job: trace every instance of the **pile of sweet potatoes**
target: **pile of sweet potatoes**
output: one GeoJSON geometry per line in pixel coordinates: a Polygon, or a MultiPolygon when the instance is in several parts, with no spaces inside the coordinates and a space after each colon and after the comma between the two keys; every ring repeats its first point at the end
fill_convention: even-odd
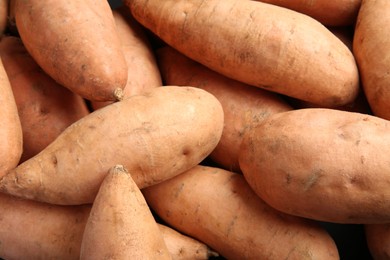
{"type": "Polygon", "coordinates": [[[124,0],[122,6],[112,9],[106,0],[46,1],[2,0],[0,4],[0,103],[2,114],[0,128],[0,259],[206,259],[216,257],[227,259],[341,259],[340,247],[322,223],[363,225],[365,243],[373,259],[390,259],[390,94],[390,2],[383,0],[308,1],[172,0],[124,0]]]}

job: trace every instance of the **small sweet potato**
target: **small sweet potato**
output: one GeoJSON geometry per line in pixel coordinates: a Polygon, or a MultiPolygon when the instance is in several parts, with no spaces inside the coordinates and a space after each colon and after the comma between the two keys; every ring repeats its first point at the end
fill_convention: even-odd
{"type": "Polygon", "coordinates": [[[101,101],[117,100],[121,98],[127,81],[127,67],[111,10],[107,0],[79,0],[75,1],[61,0],[51,0],[47,1],[35,0],[26,1],[22,0],[15,0],[14,13],[18,32],[24,43],[27,50],[45,72],[60,84],[87,99],[101,101]]]}
{"type": "Polygon", "coordinates": [[[77,121],[64,130],[54,141],[37,155],[21,164],[10,172],[0,180],[0,191],[21,197],[58,204],[76,204],[91,203],[94,199],[101,183],[110,168],[116,164],[124,165],[140,188],[152,185],[172,177],[196,165],[206,158],[219,142],[223,127],[223,110],[219,101],[211,94],[203,90],[192,87],[165,86],[154,88],[147,94],[133,96],[99,109],[77,121]]]}
{"type": "Polygon", "coordinates": [[[390,152],[390,122],[375,116],[364,114],[331,109],[310,108],[289,111],[270,116],[257,126],[246,133],[241,145],[239,159],[240,166],[245,178],[255,192],[266,202],[273,207],[283,212],[294,215],[328,222],[362,224],[383,223],[390,222],[390,207],[389,178],[390,166],[388,156],[390,152]]]}
{"type": "Polygon", "coordinates": [[[23,132],[23,151],[20,163],[36,155],[55,139],[68,126],[74,122],[89,114],[85,101],[81,97],[60,85],[45,73],[41,69],[26,50],[20,38],[11,36],[4,36],[0,43],[0,54],[13,91],[23,132]]]}
{"type": "Polygon", "coordinates": [[[131,177],[130,173],[121,165],[117,165],[111,168],[101,185],[95,199],[85,228],[81,245],[80,260],[91,259],[172,259],[165,243],[161,232],[140,190],[131,177]]]}
{"type": "Polygon", "coordinates": [[[127,0],[123,2],[130,8],[134,18],[172,47],[196,61],[226,76],[245,83],[326,107],[337,107],[351,102],[356,98],[359,88],[359,74],[355,59],[352,53],[345,44],[322,24],[308,16],[282,7],[255,1],[229,0],[220,1],[216,0],[201,1],[193,0],[127,0]]]}
{"type": "Polygon", "coordinates": [[[199,165],[187,171],[168,180],[142,190],[148,204],[164,221],[177,230],[201,241],[208,245],[225,258],[232,259],[339,259],[337,248],[332,238],[323,228],[312,221],[278,212],[262,201],[252,190],[244,179],[242,175],[214,167],[208,167],[199,165]]]}
{"type": "Polygon", "coordinates": [[[224,112],[224,127],[220,141],[217,146],[210,155],[211,159],[227,170],[239,171],[238,157],[239,149],[243,134],[267,117],[272,114],[287,111],[292,109],[283,98],[274,93],[245,84],[226,77],[209,69],[201,64],[194,61],[170,47],[166,46],[157,50],[157,58],[161,73],[165,84],[170,85],[180,85],[197,87],[207,91],[212,94],[221,102],[224,112]]]}

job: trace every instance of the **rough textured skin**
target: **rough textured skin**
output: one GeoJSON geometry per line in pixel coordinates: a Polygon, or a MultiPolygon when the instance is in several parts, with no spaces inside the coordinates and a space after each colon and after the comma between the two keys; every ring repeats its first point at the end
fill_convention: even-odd
{"type": "Polygon", "coordinates": [[[23,200],[0,193],[0,224],[2,228],[0,230],[0,257],[7,260],[30,259],[58,259],[75,260],[79,259],[80,249],[84,228],[87,221],[90,210],[90,205],[74,206],[64,206],[52,205],[29,200],[23,200]]]}
{"type": "Polygon", "coordinates": [[[166,245],[171,254],[173,260],[186,260],[190,259],[197,260],[205,260],[211,257],[217,257],[218,255],[217,253],[212,251],[207,245],[197,240],[183,234],[168,226],[163,224],[159,224],[160,231],[162,232],[164,239],[166,245]]]}
{"type": "Polygon", "coordinates": [[[280,7],[255,1],[227,0],[222,1],[216,0],[199,1],[195,0],[128,0],[124,2],[130,9],[134,17],[168,44],[192,59],[226,76],[245,83],[323,106],[328,107],[334,107],[346,104],[354,100],[358,92],[359,86],[359,76],[355,60],[352,53],[343,42],[334,35],[322,24],[306,15],[280,7]]]}
{"type": "Polygon", "coordinates": [[[388,158],[390,151],[390,123],[386,120],[370,115],[329,109],[311,108],[290,111],[273,115],[269,117],[261,124],[247,133],[241,145],[239,161],[241,169],[246,179],[255,192],[269,204],[280,211],[294,215],[330,222],[364,224],[390,222],[390,202],[389,179],[390,166],[388,158]]]}
{"type": "Polygon", "coordinates": [[[308,15],[314,18],[322,23],[326,25],[334,26],[338,26],[351,25],[355,22],[359,9],[362,0],[343,0],[339,1],[319,0],[312,1],[302,0],[257,0],[263,2],[273,4],[291,9],[308,15]]]}
{"type": "Polygon", "coordinates": [[[19,163],[23,162],[37,154],[53,141],[64,129],[74,122],[89,114],[85,101],[79,96],[55,82],[52,78],[42,71],[26,50],[20,38],[9,36],[4,36],[0,43],[0,54],[13,91],[23,132],[23,151],[21,159],[19,163]]]}
{"type": "Polygon", "coordinates": [[[244,179],[242,175],[217,168],[202,166],[196,166],[190,170],[159,184],[143,189],[144,195],[150,207],[168,224],[178,230],[205,243],[227,259],[338,259],[339,257],[336,245],[328,233],[321,227],[310,221],[278,212],[263,202],[251,189],[244,179]]]}
{"type": "Polygon", "coordinates": [[[39,154],[21,164],[0,180],[0,191],[22,197],[60,204],[79,204],[93,202],[100,184],[111,167],[116,164],[123,164],[131,173],[133,178],[140,188],[155,184],[178,174],[198,164],[210,154],[220,140],[223,127],[223,112],[220,102],[208,92],[197,88],[189,87],[166,86],[153,89],[150,93],[132,97],[110,105],[96,111],[79,120],[70,126],[39,154]]]}
{"type": "Polygon", "coordinates": [[[93,203],[91,211],[84,231],[80,254],[80,260],[93,259],[172,259],[170,254],[166,246],[161,232],[140,190],[124,167],[119,164],[110,169],[110,170],[100,186],[99,191],[93,203]]]}
{"type": "Polygon", "coordinates": [[[259,123],[271,114],[287,111],[293,109],[281,97],[274,93],[270,92],[233,80],[215,72],[200,64],[195,62],[171,48],[167,46],[157,50],[157,56],[159,65],[164,82],[169,85],[180,85],[197,87],[205,90],[214,95],[221,103],[224,110],[224,127],[220,142],[210,155],[212,160],[228,170],[239,172],[238,156],[240,144],[244,133],[259,123]]]}
{"type": "Polygon", "coordinates": [[[14,10],[16,23],[19,34],[23,41],[27,50],[45,72],[62,85],[89,100],[106,101],[119,99],[127,80],[127,66],[121,47],[119,38],[116,31],[115,24],[109,4],[106,0],[79,0],[75,1],[59,0],[50,0],[46,1],[36,0],[27,1],[21,0],[15,0],[14,10]]]}
{"type": "Polygon", "coordinates": [[[353,48],[356,60],[359,67],[363,89],[374,115],[390,120],[390,105],[389,101],[390,97],[390,78],[388,69],[390,65],[390,54],[388,50],[390,46],[390,30],[388,29],[390,25],[390,2],[385,0],[373,0],[367,1],[363,0],[359,13],[355,28],[355,32],[353,42],[353,48]]]}
{"type": "Polygon", "coordinates": [[[1,58],[0,60],[0,108],[1,112],[0,129],[0,178],[6,174],[12,169],[16,167],[21,157],[23,146],[23,138],[22,129],[15,100],[9,79],[5,70],[1,58]]]}
{"type": "MultiPolygon", "coordinates": [[[[113,13],[118,33],[121,40],[123,53],[124,53],[128,69],[128,76],[127,83],[124,89],[123,97],[128,97],[134,95],[144,93],[155,87],[162,86],[162,83],[160,74],[152,48],[146,35],[145,31],[136,20],[132,17],[130,12],[127,7],[123,6],[114,10],[113,13]]],[[[91,102],[92,106],[95,110],[112,102],[91,102]]]]}
{"type": "Polygon", "coordinates": [[[390,223],[385,224],[369,224],[365,225],[365,233],[367,245],[370,252],[374,260],[390,260],[390,223]]]}

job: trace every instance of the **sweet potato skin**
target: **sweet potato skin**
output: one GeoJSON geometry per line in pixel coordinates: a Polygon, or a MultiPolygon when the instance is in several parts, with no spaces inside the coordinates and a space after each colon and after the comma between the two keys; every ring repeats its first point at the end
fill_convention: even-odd
{"type": "Polygon", "coordinates": [[[390,5],[389,1],[382,0],[372,1],[367,1],[363,0],[361,6],[356,23],[353,44],[353,50],[360,71],[362,86],[372,111],[374,115],[390,120],[390,106],[388,101],[390,97],[390,89],[389,87],[390,79],[388,75],[388,68],[390,65],[390,55],[387,51],[390,45],[390,35],[389,30],[382,30],[390,26],[390,5]]]}
{"type": "Polygon", "coordinates": [[[353,54],[341,41],[324,26],[317,21],[305,15],[281,7],[254,1],[227,0],[223,1],[214,0],[202,1],[175,0],[165,1],[128,0],[124,2],[130,9],[135,18],[171,46],[187,56],[224,75],[251,85],[327,107],[334,107],[346,104],[354,100],[358,92],[359,86],[359,74],[353,54]]]}
{"type": "Polygon", "coordinates": [[[87,99],[101,101],[118,100],[121,96],[127,80],[127,69],[125,59],[122,51],[109,4],[106,0],[92,1],[79,0],[75,1],[58,0],[42,1],[37,0],[31,1],[15,0],[14,10],[17,29],[24,43],[26,48],[43,70],[60,84],[87,99]]]}
{"type": "Polygon", "coordinates": [[[333,240],[323,228],[310,221],[280,213],[267,205],[254,193],[244,179],[242,175],[213,167],[208,167],[199,165],[175,177],[153,186],[148,187],[142,190],[145,197],[150,207],[168,224],[181,232],[204,242],[225,258],[232,259],[338,259],[338,252],[333,240]]]}
{"type": "Polygon", "coordinates": [[[367,243],[368,249],[372,256],[376,260],[386,260],[390,259],[390,226],[389,222],[384,224],[370,224],[364,225],[365,234],[367,243]]]}
{"type": "Polygon", "coordinates": [[[83,235],[83,239],[81,245],[80,260],[93,259],[172,259],[166,246],[161,232],[140,190],[131,177],[130,173],[121,165],[116,165],[109,170],[101,185],[94,201],[92,207],[83,235]]]}
{"type": "Polygon", "coordinates": [[[5,70],[2,60],[0,58],[0,103],[1,109],[0,132],[1,147],[0,148],[0,178],[6,174],[12,169],[16,167],[20,159],[23,148],[23,138],[22,129],[15,100],[9,79],[5,70]]]}
{"type": "Polygon", "coordinates": [[[4,33],[6,29],[8,20],[9,10],[9,0],[0,0],[0,35],[2,36],[4,33]]]}
{"type": "Polygon", "coordinates": [[[89,112],[84,99],[65,88],[57,83],[45,73],[41,69],[26,50],[20,38],[11,36],[4,36],[0,43],[0,54],[12,88],[22,127],[23,135],[23,152],[21,158],[20,163],[36,155],[48,145],[67,127],[74,122],[89,114],[89,112]]]}
{"type": "Polygon", "coordinates": [[[219,165],[228,170],[240,172],[238,161],[239,147],[245,132],[259,123],[265,118],[272,114],[287,111],[292,109],[285,100],[277,94],[264,90],[233,80],[213,71],[181,54],[173,48],[167,46],[157,50],[156,53],[161,74],[166,85],[176,85],[193,86],[207,91],[212,94],[220,101],[224,111],[224,127],[220,142],[210,155],[210,158],[219,165]]]}
{"type": "Polygon", "coordinates": [[[241,145],[239,161],[241,169],[246,179],[255,192],[265,201],[275,208],[283,212],[295,215],[328,222],[365,224],[372,223],[384,223],[390,221],[388,184],[390,180],[386,173],[390,171],[388,161],[390,134],[390,125],[388,121],[374,116],[331,109],[309,108],[290,111],[273,115],[269,117],[261,124],[247,133],[241,145]]]}
{"type": "Polygon", "coordinates": [[[21,164],[0,180],[0,191],[18,196],[58,204],[75,204],[92,203],[100,185],[112,164],[122,164],[132,173],[132,177],[140,188],[155,184],[178,174],[196,165],[206,158],[216,146],[220,139],[223,127],[223,110],[219,101],[211,94],[203,90],[192,87],[166,86],[155,88],[147,94],[132,97],[97,110],[74,123],[70,126],[48,146],[37,155],[21,164]]]}

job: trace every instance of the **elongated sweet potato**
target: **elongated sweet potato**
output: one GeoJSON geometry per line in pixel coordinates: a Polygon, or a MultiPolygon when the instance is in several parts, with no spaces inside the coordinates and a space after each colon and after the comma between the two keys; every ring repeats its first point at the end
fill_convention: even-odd
{"type": "Polygon", "coordinates": [[[223,127],[223,112],[220,102],[211,94],[203,90],[191,87],[165,86],[157,88],[146,94],[132,97],[97,110],[74,123],[66,129],[48,146],[36,156],[26,161],[10,172],[0,180],[0,191],[27,198],[58,204],[76,204],[89,203],[93,201],[100,185],[109,168],[116,164],[124,165],[131,173],[134,180],[140,188],[155,184],[178,174],[198,164],[210,154],[220,140],[223,127]]]}
{"type": "Polygon", "coordinates": [[[355,23],[359,8],[361,4],[361,0],[343,0],[339,1],[319,0],[314,1],[298,0],[257,0],[263,2],[273,4],[291,9],[308,15],[326,25],[335,26],[351,25],[355,23]]]}
{"type": "Polygon", "coordinates": [[[362,86],[373,113],[374,115],[390,120],[390,106],[389,102],[390,96],[390,79],[388,69],[390,65],[390,55],[387,50],[390,46],[390,30],[388,29],[390,25],[390,2],[385,0],[369,1],[362,0],[362,4],[359,13],[355,29],[353,44],[353,48],[357,63],[360,71],[362,86]]]}
{"type": "Polygon", "coordinates": [[[59,0],[42,1],[38,0],[27,1],[21,0],[15,0],[14,10],[17,29],[28,51],[45,72],[62,85],[85,98],[90,100],[105,101],[121,99],[127,79],[127,67],[116,29],[111,9],[106,0],[93,1],[89,0],[79,0],[75,1],[59,0]]]}
{"type": "Polygon", "coordinates": [[[199,1],[193,0],[127,0],[123,2],[130,8],[135,19],[153,32],[168,44],[192,59],[226,76],[245,83],[326,107],[334,107],[346,104],[354,100],[358,92],[359,86],[359,76],[357,66],[353,54],[340,39],[333,34],[322,24],[308,16],[282,7],[254,1],[226,0],[222,1],[216,0],[199,1]]]}
{"type": "Polygon", "coordinates": [[[16,104],[10,82],[6,72],[4,68],[2,60],[0,58],[0,107],[1,111],[0,130],[0,140],[1,144],[0,149],[0,179],[12,169],[16,167],[21,157],[23,146],[23,138],[22,129],[18,113],[16,104]]]}
{"type": "MultiPolygon", "coordinates": [[[[132,17],[130,12],[127,7],[123,6],[113,11],[114,18],[116,23],[116,27],[122,44],[122,48],[126,61],[128,69],[128,74],[127,83],[124,89],[124,98],[130,96],[143,93],[155,87],[162,86],[161,77],[151,45],[144,30],[136,20],[132,17]]],[[[92,106],[95,110],[113,102],[91,102],[92,106]]]]}
{"type": "Polygon", "coordinates": [[[241,174],[234,173],[218,168],[202,166],[196,166],[190,170],[163,182],[143,189],[143,193],[150,207],[168,224],[178,230],[207,244],[217,252],[228,259],[338,259],[338,251],[332,237],[321,227],[311,221],[278,212],[263,202],[251,189],[241,174]]]}
{"type": "Polygon", "coordinates": [[[49,144],[67,127],[74,122],[89,114],[89,112],[84,100],[79,96],[55,82],[52,78],[42,71],[26,50],[20,38],[9,36],[4,36],[0,43],[0,53],[6,71],[12,87],[23,131],[23,151],[20,163],[34,156],[42,150],[49,144]]]}
{"type": "Polygon", "coordinates": [[[224,112],[224,127],[220,142],[210,155],[210,158],[224,168],[235,172],[239,171],[238,159],[239,147],[244,133],[262,121],[263,119],[272,114],[287,111],[293,109],[281,97],[274,93],[250,86],[223,76],[192,60],[170,47],[166,46],[157,50],[157,54],[158,62],[164,82],[168,85],[180,85],[197,87],[205,90],[212,94],[221,102],[224,112]]]}
{"type": "Polygon", "coordinates": [[[245,134],[240,150],[239,163],[244,176],[252,188],[262,199],[275,208],[289,214],[330,222],[364,224],[390,222],[390,213],[389,180],[390,165],[387,157],[390,152],[390,122],[375,116],[331,109],[309,108],[290,111],[270,116],[259,125],[245,134]]]}
{"type": "Polygon", "coordinates": [[[115,165],[108,173],[101,185],[95,199],[85,228],[81,245],[80,259],[172,259],[170,254],[166,246],[161,232],[140,190],[131,177],[130,173],[121,165],[115,165]]]}

